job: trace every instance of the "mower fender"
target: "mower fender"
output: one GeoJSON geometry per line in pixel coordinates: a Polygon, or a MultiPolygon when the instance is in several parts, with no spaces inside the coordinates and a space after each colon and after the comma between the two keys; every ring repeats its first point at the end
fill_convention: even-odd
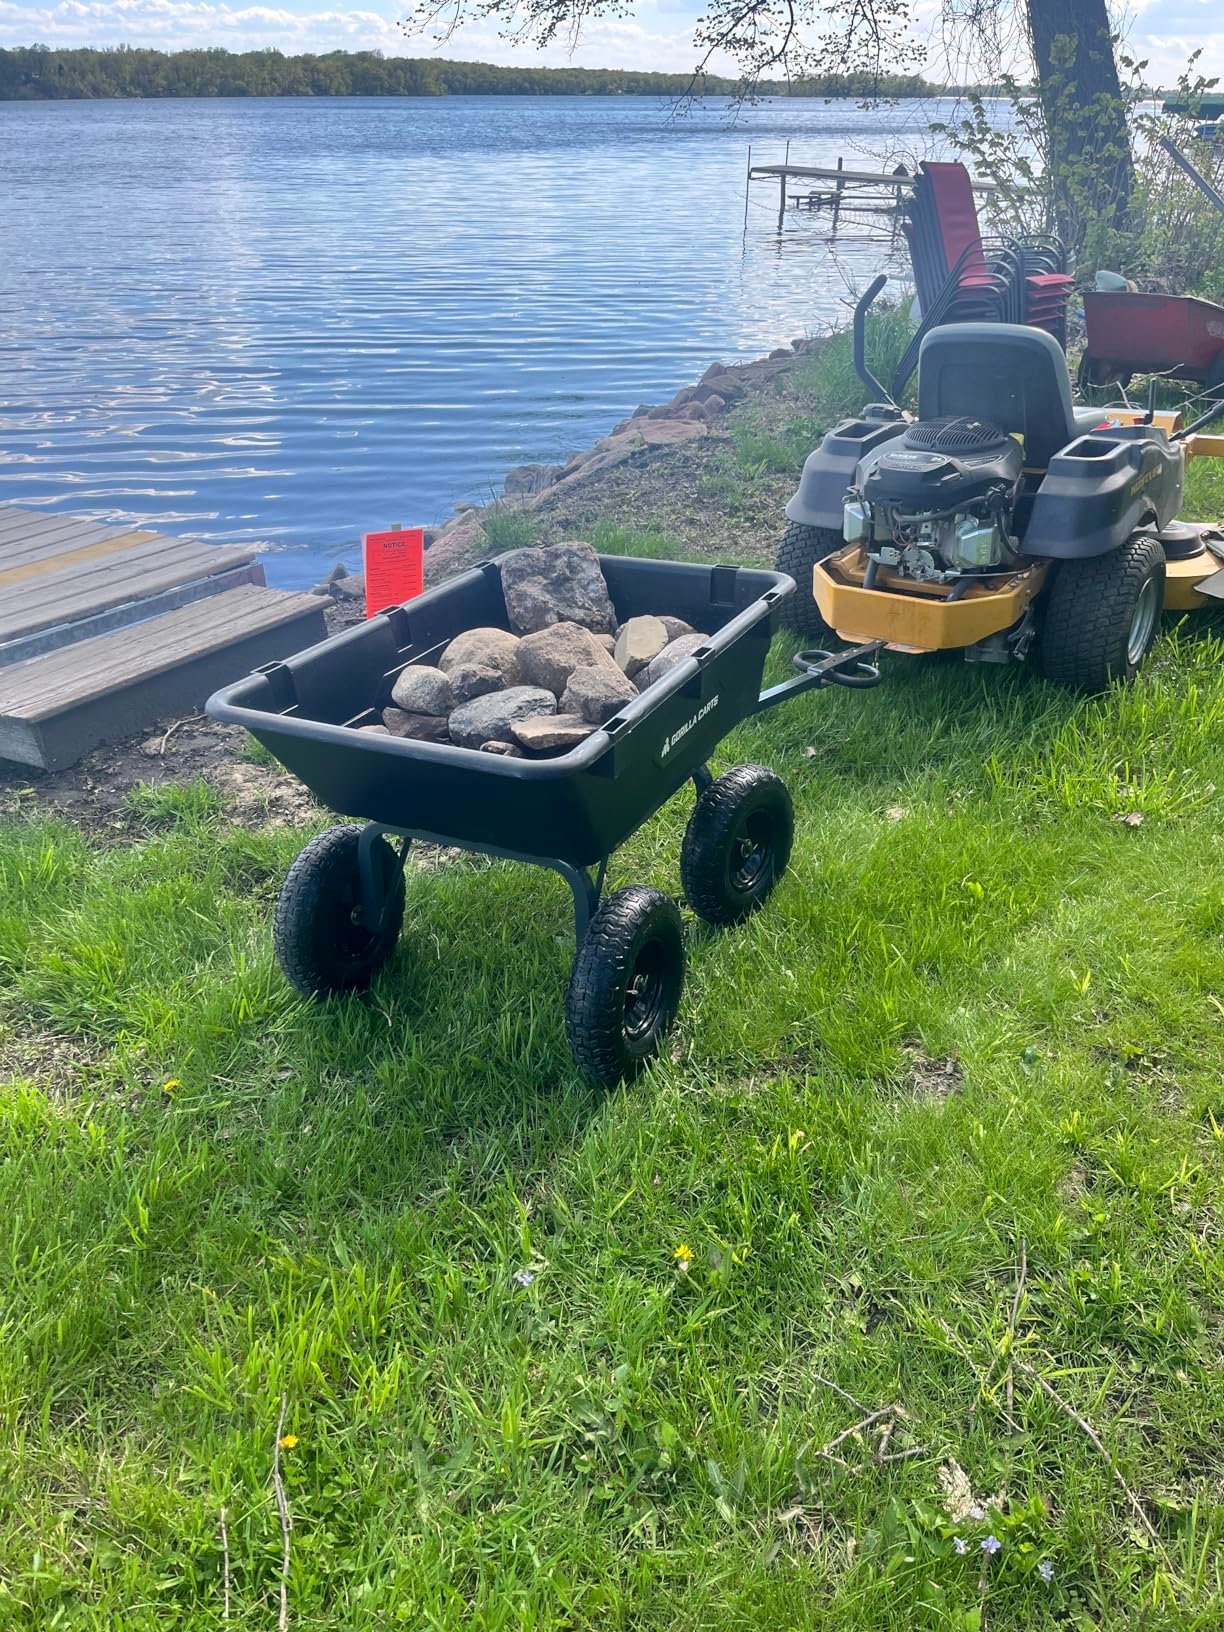
{"type": "Polygon", "coordinates": [[[1052,459],[1034,500],[1024,536],[1024,553],[1035,558],[1080,559],[1099,556],[1120,548],[1139,527],[1153,525],[1159,532],[1175,518],[1183,497],[1184,457],[1181,447],[1169,443],[1162,429],[1147,424],[1099,431],[1077,438],[1052,459]]]}
{"type": "Polygon", "coordinates": [[[871,450],[904,433],[905,422],[857,419],[843,422],[830,431],[805,461],[798,488],[786,507],[785,515],[792,522],[842,533],[846,493],[853,482],[859,461],[871,450]]]}

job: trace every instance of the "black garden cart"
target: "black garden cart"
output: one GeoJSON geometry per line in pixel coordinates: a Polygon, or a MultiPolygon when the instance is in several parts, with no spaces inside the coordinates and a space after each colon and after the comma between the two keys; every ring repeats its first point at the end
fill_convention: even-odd
{"type": "Polygon", "coordinates": [[[783,781],[763,765],[740,765],[714,780],[705,762],[721,738],[746,717],[805,691],[832,683],[860,687],[877,684],[876,643],[837,653],[800,652],[796,676],[761,694],[760,686],[778,604],[796,587],[784,573],[603,556],[600,563],[619,621],[645,612],[673,615],[708,633],[708,641],[573,750],[552,758],[516,758],[368,732],[404,666],[434,661],[454,636],[473,627],[508,627],[498,561],[484,562],[406,604],[222,689],[207,704],[213,718],[242,725],[332,810],[365,823],[332,827],[305,847],[287,876],[275,911],[275,947],[284,974],[304,995],[323,996],[366,987],[394,950],[405,911],[404,862],[414,839],[544,866],[564,876],[573,893],[577,952],[566,1001],[567,1032],[576,1061],[590,1077],[609,1084],[631,1074],[658,1049],[676,1014],[686,965],[677,903],[657,889],[635,886],[602,896],[610,853],[689,780],[698,792],[680,857],[684,892],[695,913],[713,925],[731,925],[761,906],[786,868],[794,830],[791,800],[783,781]]]}

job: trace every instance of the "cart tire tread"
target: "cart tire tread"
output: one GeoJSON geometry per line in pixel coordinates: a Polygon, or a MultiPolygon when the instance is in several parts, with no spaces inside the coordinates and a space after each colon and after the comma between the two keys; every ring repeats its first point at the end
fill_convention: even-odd
{"type": "Polygon", "coordinates": [[[686,898],[696,914],[709,924],[721,927],[738,923],[762,906],[786,871],[793,843],[794,819],[792,800],[784,781],[766,766],[745,763],[723,774],[699,796],[685,833],[681,857],[681,873],[686,898]]]}
{"type": "Polygon", "coordinates": [[[392,953],[402,926],[405,896],[403,871],[392,848],[380,836],[373,845],[372,860],[391,892],[379,931],[372,934],[353,922],[353,911],[361,902],[358,850],[361,828],[339,824],[316,837],[299,854],[289,870],[276,904],[273,931],[275,957],[288,982],[304,996],[319,997],[366,988],[392,953]]]}
{"type": "Polygon", "coordinates": [[[1156,636],[1164,597],[1165,557],[1158,540],[1137,533],[1118,549],[1097,557],[1059,562],[1053,570],[1053,582],[1046,595],[1038,654],[1040,671],[1049,679],[1085,694],[1103,693],[1114,680],[1133,681],[1156,636]],[[1146,643],[1136,659],[1127,651],[1133,616],[1145,585],[1155,576],[1158,580],[1159,605],[1146,643]]]}
{"type": "Polygon", "coordinates": [[[834,636],[835,632],[824,620],[814,599],[812,577],[815,564],[843,547],[846,542],[840,533],[832,529],[815,527],[800,523],[791,523],[784,533],[776,558],[775,569],[792,577],[796,583],[796,591],[782,600],[778,613],[780,627],[802,635],[834,636]]]}
{"type": "Polygon", "coordinates": [[[632,1077],[657,1051],[674,1020],[684,983],[685,961],[682,924],[677,904],[658,889],[633,885],[610,896],[595,915],[575,959],[566,1001],[566,1029],[573,1056],[586,1076],[608,1087],[632,1077]],[[645,1005],[638,1025],[631,1025],[629,990],[639,966],[647,966],[657,986],[654,1002],[645,1005]]]}

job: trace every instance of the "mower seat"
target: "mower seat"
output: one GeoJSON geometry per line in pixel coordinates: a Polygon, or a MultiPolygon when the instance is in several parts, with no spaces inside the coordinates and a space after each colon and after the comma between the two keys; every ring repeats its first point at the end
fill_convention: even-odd
{"type": "Polygon", "coordinates": [[[1052,335],[1043,329],[1015,324],[964,323],[933,328],[922,342],[919,359],[918,410],[921,421],[953,415],[981,419],[1023,439],[1026,467],[1044,471],[1052,458],[1078,436],[1102,422],[1101,410],[1075,410],[1065,355],[1052,335]]]}

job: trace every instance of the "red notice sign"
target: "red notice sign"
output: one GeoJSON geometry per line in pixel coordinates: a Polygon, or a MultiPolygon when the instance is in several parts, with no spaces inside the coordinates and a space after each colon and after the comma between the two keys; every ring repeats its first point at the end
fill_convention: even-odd
{"type": "Polygon", "coordinates": [[[408,600],[422,593],[424,540],[422,528],[397,528],[390,530],[364,534],[363,555],[367,619],[388,607],[408,600]]]}

